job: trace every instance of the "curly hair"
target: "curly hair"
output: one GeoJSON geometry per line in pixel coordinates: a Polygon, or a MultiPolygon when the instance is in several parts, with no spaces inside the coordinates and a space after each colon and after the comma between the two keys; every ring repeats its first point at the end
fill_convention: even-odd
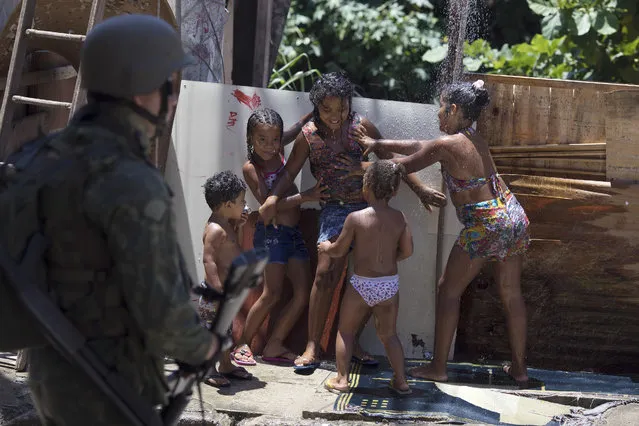
{"type": "Polygon", "coordinates": [[[471,82],[457,82],[445,86],[442,92],[442,98],[444,102],[450,105],[455,104],[460,107],[465,117],[473,121],[477,120],[481,112],[490,102],[490,96],[488,90],[484,87],[475,87],[471,82]]]}
{"type": "Polygon", "coordinates": [[[261,108],[254,111],[249,118],[247,122],[246,138],[247,150],[247,158],[250,162],[254,162],[254,150],[250,140],[254,127],[259,124],[272,125],[277,126],[280,131],[280,139],[283,134],[283,121],[280,115],[275,110],[268,108],[261,108]]]}
{"type": "Polygon", "coordinates": [[[330,97],[335,97],[343,99],[348,99],[349,105],[349,119],[352,119],[352,108],[353,86],[346,73],[340,72],[331,72],[321,76],[314,82],[309,94],[310,101],[313,105],[313,120],[319,131],[320,125],[319,107],[325,98],[330,97]]]}
{"type": "Polygon", "coordinates": [[[398,164],[388,160],[378,160],[369,166],[364,175],[363,180],[364,186],[370,190],[374,195],[376,199],[390,200],[390,199],[398,188],[402,179],[406,174],[405,168],[402,164],[398,164]]]}
{"type": "Polygon", "coordinates": [[[228,201],[233,201],[244,191],[246,191],[246,185],[239,177],[229,170],[220,172],[208,178],[203,186],[204,190],[205,200],[212,211],[216,210],[224,203],[228,201]]]}

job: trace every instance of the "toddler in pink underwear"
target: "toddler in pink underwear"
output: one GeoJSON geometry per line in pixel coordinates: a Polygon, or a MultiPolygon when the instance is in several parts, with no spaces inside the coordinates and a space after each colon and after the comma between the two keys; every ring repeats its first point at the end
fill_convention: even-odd
{"type": "Polygon", "coordinates": [[[332,257],[343,257],[353,243],[354,272],[342,300],[336,345],[337,376],[326,380],[325,388],[333,392],[345,392],[349,389],[348,374],[356,334],[362,322],[371,312],[375,316],[377,333],[384,346],[394,374],[389,386],[395,392],[402,395],[411,393],[405,375],[403,348],[397,336],[396,325],[399,302],[399,282],[397,262],[410,257],[413,251],[412,237],[403,213],[389,206],[388,202],[397,192],[401,180],[405,173],[404,167],[387,160],[381,160],[372,164],[366,171],[363,181],[363,194],[370,207],[349,214],[338,238],[334,243],[323,241],[318,246],[318,251],[332,257]]]}

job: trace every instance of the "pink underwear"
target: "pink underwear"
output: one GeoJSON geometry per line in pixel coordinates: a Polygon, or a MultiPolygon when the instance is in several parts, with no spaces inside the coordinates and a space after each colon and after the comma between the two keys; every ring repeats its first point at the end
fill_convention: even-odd
{"type": "Polygon", "coordinates": [[[372,307],[393,297],[398,292],[399,286],[399,276],[397,275],[371,278],[359,276],[360,275],[353,274],[350,280],[351,284],[369,306],[372,307]]]}

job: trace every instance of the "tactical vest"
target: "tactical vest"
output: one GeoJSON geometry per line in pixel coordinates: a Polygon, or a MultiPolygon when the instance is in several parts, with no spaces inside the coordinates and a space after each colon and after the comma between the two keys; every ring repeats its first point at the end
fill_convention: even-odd
{"type": "MultiPolygon", "coordinates": [[[[114,143],[114,134],[92,119],[99,115],[89,115],[87,119],[76,122],[57,134],[29,143],[10,157],[0,170],[0,242],[9,252],[16,264],[23,263],[25,248],[30,237],[39,231],[48,239],[49,247],[41,258],[30,260],[29,269],[35,282],[39,283],[86,338],[124,336],[132,323],[125,308],[119,285],[105,285],[112,265],[106,239],[102,232],[88,220],[83,211],[83,192],[86,184],[97,175],[106,171],[122,157],[131,155],[130,151],[120,144],[114,143]]],[[[0,352],[47,345],[47,341],[39,331],[34,319],[24,310],[2,272],[0,273],[0,352]]]]}

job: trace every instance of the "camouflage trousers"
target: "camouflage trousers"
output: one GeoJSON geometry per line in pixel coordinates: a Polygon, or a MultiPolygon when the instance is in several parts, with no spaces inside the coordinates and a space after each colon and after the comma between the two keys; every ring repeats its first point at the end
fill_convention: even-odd
{"type": "Polygon", "coordinates": [[[131,424],[108,399],[79,368],[70,364],[56,353],[51,348],[30,349],[29,384],[32,398],[43,426],[130,426],[131,424]],[[55,365],[55,372],[51,371],[52,361],[55,365]]]}

